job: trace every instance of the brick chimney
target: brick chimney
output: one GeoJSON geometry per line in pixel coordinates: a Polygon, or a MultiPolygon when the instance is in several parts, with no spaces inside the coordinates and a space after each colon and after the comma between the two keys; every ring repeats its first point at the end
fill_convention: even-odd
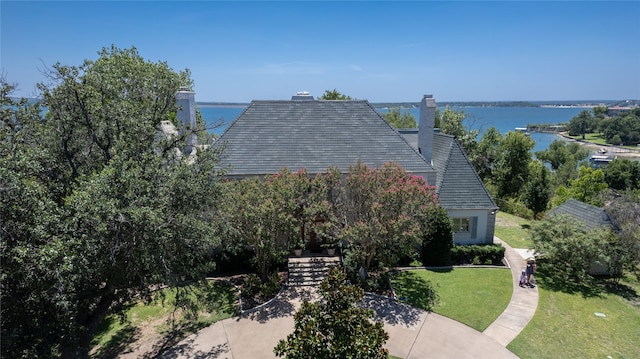
{"type": "Polygon", "coordinates": [[[436,105],[435,100],[431,94],[428,94],[423,96],[420,106],[420,111],[418,129],[418,148],[423,157],[432,165],[432,151],[434,132],[436,105]]]}
{"type": "MultiPolygon", "coordinates": [[[[178,120],[182,122],[185,128],[192,129],[196,128],[196,114],[195,93],[186,88],[181,88],[176,94],[177,116],[178,120]]],[[[187,138],[185,150],[185,154],[190,154],[195,146],[197,145],[197,137],[195,133],[187,138]]]]}

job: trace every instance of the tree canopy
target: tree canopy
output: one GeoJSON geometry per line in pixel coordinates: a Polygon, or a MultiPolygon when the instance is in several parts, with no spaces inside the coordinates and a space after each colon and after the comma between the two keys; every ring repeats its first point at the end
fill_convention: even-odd
{"type": "Polygon", "coordinates": [[[503,140],[500,144],[500,150],[502,154],[496,165],[495,174],[496,175],[494,180],[497,187],[498,196],[502,198],[513,197],[517,197],[521,189],[528,180],[529,172],[529,164],[531,160],[531,155],[530,150],[534,147],[535,143],[531,138],[520,132],[508,132],[503,140]]]}
{"type": "Polygon", "coordinates": [[[438,124],[439,128],[442,133],[448,134],[456,137],[459,142],[468,156],[472,158],[476,148],[477,137],[480,132],[476,129],[467,128],[464,123],[468,116],[461,110],[453,110],[450,106],[446,106],[442,112],[438,111],[439,117],[435,120],[438,124]]]}
{"type": "Polygon", "coordinates": [[[322,100],[353,100],[350,96],[343,94],[337,91],[337,89],[332,89],[334,90],[325,90],[324,94],[318,99],[322,100]]]}
{"type": "Polygon", "coordinates": [[[168,139],[157,135],[162,121],[170,121],[183,131],[176,119],[175,94],[182,84],[191,85],[188,71],[176,73],[165,63],[144,61],[136,49],[103,48],[96,61],[86,60],[80,67],[55,64],[49,73],[51,85],[39,85],[47,112],[43,119],[38,108],[28,106],[26,102],[12,103],[9,97],[11,88],[3,79],[0,172],[0,217],[2,221],[2,357],[87,357],[91,339],[102,319],[109,313],[118,313],[133,301],[148,297],[154,285],[175,285],[200,278],[210,269],[206,255],[209,248],[217,243],[210,230],[211,212],[218,193],[217,153],[203,148],[192,158],[181,157],[180,150],[189,131],[168,139]]]}
{"type": "Polygon", "coordinates": [[[396,128],[417,128],[417,123],[415,117],[408,111],[401,111],[401,108],[395,107],[388,110],[390,111],[382,115],[392,127],[396,128]]]}
{"type": "Polygon", "coordinates": [[[531,233],[534,248],[537,254],[541,259],[538,263],[539,268],[549,274],[550,279],[573,284],[583,285],[585,280],[589,278],[590,265],[596,261],[604,261],[606,256],[608,243],[612,237],[611,231],[603,228],[599,229],[589,230],[581,223],[572,218],[565,215],[556,215],[533,226],[531,233]]]}
{"type": "Polygon", "coordinates": [[[346,284],[346,276],[339,267],[333,267],[329,272],[327,277],[320,285],[320,292],[323,299],[312,303],[305,301],[294,317],[294,332],[288,335],[286,339],[280,341],[274,349],[276,356],[292,359],[305,359],[309,358],[328,359],[350,358],[357,359],[388,359],[388,350],[383,347],[389,337],[383,328],[383,324],[379,322],[372,323],[373,311],[356,305],[362,298],[364,293],[362,289],[354,285],[346,284]]]}
{"type": "Polygon", "coordinates": [[[385,255],[381,260],[388,265],[393,265],[398,258],[414,251],[421,244],[428,216],[432,209],[438,206],[434,188],[428,185],[423,178],[407,174],[398,164],[390,163],[378,169],[370,168],[362,164],[352,165],[340,187],[336,205],[339,233],[339,238],[349,243],[349,255],[361,266],[369,271],[375,257],[384,251],[385,255]]]}

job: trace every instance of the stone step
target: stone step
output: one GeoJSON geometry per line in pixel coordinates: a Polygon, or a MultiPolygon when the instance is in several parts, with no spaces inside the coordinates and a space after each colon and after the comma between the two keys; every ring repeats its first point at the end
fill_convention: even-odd
{"type": "Polygon", "coordinates": [[[333,266],[340,265],[340,262],[336,261],[337,262],[315,263],[289,263],[288,266],[289,270],[302,269],[326,268],[333,266]]]}
{"type": "Polygon", "coordinates": [[[290,258],[288,264],[289,275],[288,276],[288,282],[290,286],[307,286],[318,285],[321,281],[325,279],[329,270],[333,266],[340,265],[340,257],[332,257],[324,256],[322,257],[302,257],[290,258]]]}

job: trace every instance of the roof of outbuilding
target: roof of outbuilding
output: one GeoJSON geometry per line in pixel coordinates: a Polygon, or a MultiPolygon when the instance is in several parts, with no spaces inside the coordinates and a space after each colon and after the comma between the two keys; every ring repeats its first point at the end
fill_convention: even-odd
{"type": "Polygon", "coordinates": [[[434,169],[413,147],[378,114],[368,101],[318,101],[253,101],[217,140],[215,146],[226,146],[220,165],[230,168],[227,175],[236,176],[247,176],[277,173],[283,166],[293,170],[304,168],[310,173],[321,173],[334,166],[345,172],[350,166],[360,161],[368,166],[379,167],[388,162],[396,162],[410,173],[433,173],[434,169]]]}
{"type": "Polygon", "coordinates": [[[435,132],[432,151],[433,165],[437,172],[436,186],[440,204],[444,207],[450,209],[496,209],[498,208],[471,164],[466,155],[457,141],[454,136],[435,132]]]}
{"type": "Polygon", "coordinates": [[[591,229],[603,226],[612,226],[612,223],[608,214],[603,208],[597,207],[571,198],[564,203],[548,212],[547,216],[560,215],[569,215],[585,225],[587,229],[591,229]]]}

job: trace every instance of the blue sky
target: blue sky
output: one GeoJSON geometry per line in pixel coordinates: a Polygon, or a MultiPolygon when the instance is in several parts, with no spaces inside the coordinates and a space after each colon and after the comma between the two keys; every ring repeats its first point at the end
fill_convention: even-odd
{"type": "Polygon", "coordinates": [[[424,93],[433,93],[438,101],[550,100],[591,100],[640,99],[640,1],[612,2],[551,2],[419,1],[407,2],[365,1],[336,2],[304,1],[275,2],[169,1],[98,1],[46,2],[1,0],[0,4],[1,28],[0,57],[2,70],[7,80],[18,84],[20,97],[35,94],[35,83],[44,80],[41,70],[57,62],[69,65],[80,65],[84,59],[96,59],[99,49],[113,45],[122,48],[136,47],[141,55],[150,61],[165,61],[175,70],[190,68],[194,80],[197,101],[248,102],[254,99],[288,99],[297,91],[308,91],[315,96],[334,88],[355,98],[376,102],[419,101],[424,93]]]}

